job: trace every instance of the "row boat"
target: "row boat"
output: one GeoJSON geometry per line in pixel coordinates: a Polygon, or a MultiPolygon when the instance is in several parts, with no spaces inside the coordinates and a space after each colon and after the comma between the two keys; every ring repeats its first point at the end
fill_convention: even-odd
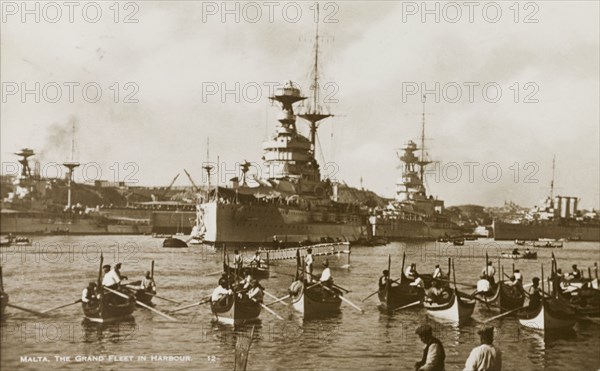
{"type": "Polygon", "coordinates": [[[488,309],[498,309],[502,312],[509,311],[523,306],[525,300],[525,296],[521,287],[507,285],[505,281],[501,281],[493,287],[487,294],[481,293],[474,295],[488,305],[488,309]]]}
{"type": "Polygon", "coordinates": [[[257,302],[247,298],[241,298],[235,293],[228,296],[224,299],[215,303],[211,302],[211,311],[218,322],[230,325],[236,325],[255,322],[257,321],[261,312],[261,305],[257,302]]]}
{"type": "Polygon", "coordinates": [[[242,267],[238,273],[238,269],[231,267],[226,263],[224,263],[224,270],[225,272],[233,275],[234,274],[240,277],[244,277],[248,274],[251,274],[252,277],[258,279],[266,279],[270,277],[270,272],[268,267],[257,267],[253,265],[242,267]]]}
{"type": "Polygon", "coordinates": [[[444,292],[450,294],[446,297],[442,297],[443,301],[438,301],[434,302],[430,301],[425,301],[423,304],[429,315],[435,318],[460,324],[468,320],[473,313],[476,304],[476,300],[470,298],[465,294],[459,292],[456,287],[456,279],[455,274],[454,261],[451,260],[454,285],[454,288],[444,287],[444,292]]]}
{"type": "Polygon", "coordinates": [[[542,304],[537,308],[529,310],[525,310],[518,314],[520,324],[525,327],[540,330],[553,330],[569,328],[573,327],[576,321],[576,312],[567,304],[556,299],[543,299],[542,304]]]}
{"type": "Polygon", "coordinates": [[[99,323],[111,323],[126,320],[132,318],[132,314],[136,306],[135,297],[127,291],[119,291],[123,294],[127,295],[129,298],[124,298],[116,294],[110,292],[106,292],[101,295],[100,299],[89,303],[82,303],[82,308],[87,321],[99,323]]]}
{"type": "Polygon", "coordinates": [[[501,252],[501,256],[502,258],[515,259],[530,259],[532,260],[537,259],[537,252],[530,252],[528,253],[526,252],[522,254],[502,253],[501,252]]]}
{"type": "Polygon", "coordinates": [[[305,319],[321,315],[336,313],[340,311],[342,301],[339,296],[342,294],[337,290],[331,288],[335,293],[329,291],[322,287],[320,287],[318,283],[310,285],[301,280],[297,280],[292,283],[290,289],[293,309],[302,314],[305,319]]]}
{"type": "Polygon", "coordinates": [[[461,295],[456,289],[448,289],[450,294],[448,299],[445,302],[439,303],[425,301],[423,304],[429,315],[435,318],[456,323],[462,323],[470,318],[474,310],[476,302],[474,299],[470,299],[465,296],[461,297],[461,295]]]}

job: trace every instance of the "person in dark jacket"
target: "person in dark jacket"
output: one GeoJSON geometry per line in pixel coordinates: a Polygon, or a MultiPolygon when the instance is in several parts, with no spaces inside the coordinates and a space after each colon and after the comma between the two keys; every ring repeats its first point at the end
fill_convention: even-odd
{"type": "Polygon", "coordinates": [[[424,324],[417,328],[415,332],[419,337],[421,341],[425,344],[421,361],[415,363],[415,371],[444,371],[445,369],[444,365],[445,361],[445,353],[444,348],[440,340],[434,337],[432,333],[432,329],[430,325],[424,324]]]}

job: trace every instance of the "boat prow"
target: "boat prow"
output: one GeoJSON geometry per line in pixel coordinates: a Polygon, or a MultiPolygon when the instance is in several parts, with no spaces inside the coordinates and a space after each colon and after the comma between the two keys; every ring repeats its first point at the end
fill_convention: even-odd
{"type": "Polygon", "coordinates": [[[474,299],[470,299],[457,295],[456,291],[452,290],[449,300],[446,302],[441,303],[427,302],[429,301],[424,302],[424,306],[430,316],[445,321],[456,323],[462,323],[467,321],[471,316],[474,310],[476,302],[474,299]]]}
{"type": "Polygon", "coordinates": [[[342,301],[339,297],[340,293],[335,295],[326,290],[321,287],[312,285],[306,286],[308,284],[300,280],[298,280],[293,282],[290,288],[293,308],[306,318],[314,317],[320,315],[326,315],[339,313],[342,301]]]}
{"type": "Polygon", "coordinates": [[[237,325],[255,322],[257,322],[262,308],[259,303],[256,302],[247,298],[239,298],[236,294],[227,296],[227,298],[216,303],[210,302],[212,312],[218,322],[229,325],[237,325]]]}
{"type": "Polygon", "coordinates": [[[542,331],[549,330],[555,330],[572,328],[576,321],[575,312],[564,304],[559,303],[555,300],[544,300],[542,305],[535,311],[525,311],[519,315],[519,321],[522,326],[533,329],[542,331]]]}

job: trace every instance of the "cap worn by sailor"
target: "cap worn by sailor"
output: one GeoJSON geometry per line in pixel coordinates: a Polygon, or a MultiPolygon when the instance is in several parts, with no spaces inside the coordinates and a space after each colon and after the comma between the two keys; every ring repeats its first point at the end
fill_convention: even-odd
{"type": "Polygon", "coordinates": [[[494,334],[494,327],[492,326],[484,326],[479,329],[478,329],[477,333],[482,337],[484,337],[488,339],[492,339],[494,334]]]}
{"type": "Polygon", "coordinates": [[[426,336],[432,336],[432,328],[431,326],[427,324],[422,324],[424,325],[420,325],[415,331],[415,334],[422,336],[428,337],[426,336]]]}
{"type": "Polygon", "coordinates": [[[107,269],[110,270],[111,266],[108,264],[104,265],[103,264],[103,269],[107,269]]]}

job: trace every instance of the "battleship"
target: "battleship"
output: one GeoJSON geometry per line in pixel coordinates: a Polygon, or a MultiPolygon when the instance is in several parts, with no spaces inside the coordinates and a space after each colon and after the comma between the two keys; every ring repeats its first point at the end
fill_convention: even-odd
{"type": "Polygon", "coordinates": [[[466,233],[444,214],[444,201],[427,194],[424,177],[425,167],[432,162],[425,158],[425,110],[423,110],[421,141],[420,149],[411,139],[403,146],[398,154],[402,168],[402,175],[396,185],[396,196],[387,206],[374,208],[368,220],[368,228],[371,239],[393,241],[420,240],[436,240],[440,238],[449,238],[462,236],[466,233]],[[419,158],[415,152],[421,151],[419,158]]]}
{"type": "Polygon", "coordinates": [[[600,220],[597,212],[584,213],[578,209],[580,198],[569,196],[554,195],[554,181],[555,159],[553,159],[552,172],[552,179],[550,183],[550,194],[542,203],[540,207],[536,206],[522,218],[508,221],[494,220],[493,227],[495,240],[532,240],[547,239],[581,241],[600,241],[600,220]]]}
{"type": "MultiPolygon", "coordinates": [[[[210,190],[208,199],[198,205],[198,221],[196,231],[201,234],[204,242],[217,245],[256,245],[270,247],[272,242],[278,246],[306,243],[361,240],[367,238],[366,223],[369,208],[360,202],[348,201],[343,202],[338,198],[340,187],[338,182],[322,178],[319,164],[316,159],[317,129],[321,121],[332,116],[322,108],[319,99],[318,65],[319,47],[318,26],[315,41],[315,60],[312,72],[312,98],[307,101],[302,113],[298,116],[308,122],[310,131],[309,136],[301,135],[296,124],[297,117],[293,106],[308,99],[302,95],[298,86],[290,81],[276,91],[270,100],[277,103],[281,109],[276,131],[263,145],[263,161],[268,174],[266,178],[256,178],[257,186],[250,187],[247,181],[248,163],[241,164],[241,178],[228,188],[218,186],[210,190]]],[[[211,167],[207,165],[205,169],[210,176],[211,167]]]]}

